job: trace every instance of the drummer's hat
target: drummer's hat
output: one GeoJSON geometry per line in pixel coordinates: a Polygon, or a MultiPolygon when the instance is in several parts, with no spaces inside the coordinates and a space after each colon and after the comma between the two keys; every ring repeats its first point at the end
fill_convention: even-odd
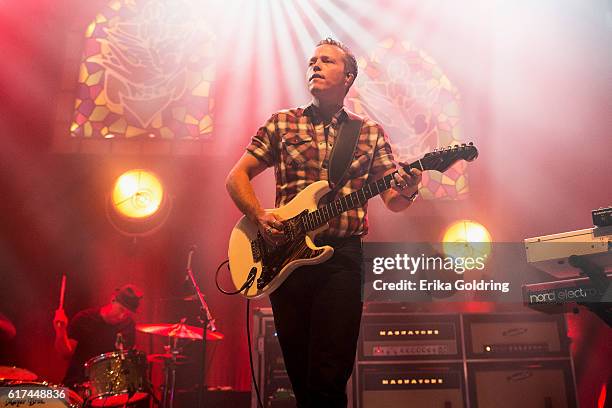
{"type": "Polygon", "coordinates": [[[143,296],[142,291],[134,285],[130,284],[127,284],[115,290],[115,300],[123,306],[133,312],[136,312],[140,303],[140,301],[143,296]]]}

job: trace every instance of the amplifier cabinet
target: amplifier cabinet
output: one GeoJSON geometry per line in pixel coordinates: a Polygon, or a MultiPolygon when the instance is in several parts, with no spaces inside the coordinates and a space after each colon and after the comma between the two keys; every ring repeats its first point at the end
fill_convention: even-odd
{"type": "Polygon", "coordinates": [[[358,345],[358,361],[399,361],[407,359],[416,360],[452,360],[461,358],[460,325],[459,315],[421,314],[408,315],[404,314],[364,314],[361,324],[360,339],[358,345]]]}
{"type": "Polygon", "coordinates": [[[463,316],[465,334],[466,354],[467,359],[483,359],[550,357],[569,357],[569,341],[564,315],[549,315],[532,313],[518,314],[500,314],[467,314],[463,316]]]}
{"type": "Polygon", "coordinates": [[[474,408],[487,408],[491,407],[500,408],[577,408],[572,368],[569,360],[555,360],[541,361],[536,360],[532,361],[512,362],[480,362],[468,363],[468,387],[470,395],[470,405],[474,408]]]}
{"type": "MultiPolygon", "coordinates": [[[[252,337],[254,350],[253,355],[253,364],[257,382],[263,403],[265,407],[286,406],[296,405],[292,397],[292,388],[285,367],[281,349],[277,337],[271,308],[258,308],[253,311],[252,337]]],[[[251,408],[258,408],[257,397],[254,387],[251,394],[251,408]]]]}
{"type": "Polygon", "coordinates": [[[368,363],[366,364],[358,364],[353,378],[356,383],[356,396],[361,408],[393,408],[416,407],[441,408],[462,408],[467,406],[464,399],[465,387],[463,369],[462,364],[436,363],[419,363],[413,364],[391,363],[368,363]]]}

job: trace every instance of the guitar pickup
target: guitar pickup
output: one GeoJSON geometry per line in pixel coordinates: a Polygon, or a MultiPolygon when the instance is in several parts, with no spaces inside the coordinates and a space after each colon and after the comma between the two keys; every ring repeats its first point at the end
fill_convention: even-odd
{"type": "Polygon", "coordinates": [[[261,260],[261,251],[259,243],[260,239],[261,238],[259,233],[258,232],[258,237],[250,242],[253,260],[255,262],[257,262],[261,260]]]}

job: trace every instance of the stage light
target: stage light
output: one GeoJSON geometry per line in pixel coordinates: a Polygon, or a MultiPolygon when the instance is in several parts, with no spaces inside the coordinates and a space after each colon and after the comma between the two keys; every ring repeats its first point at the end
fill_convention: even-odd
{"type": "Polygon", "coordinates": [[[153,173],[140,169],[128,171],[122,174],[115,182],[112,193],[112,203],[115,210],[120,214],[128,218],[142,219],[153,215],[160,207],[164,194],[164,190],[159,180],[153,173]]]}
{"type": "MultiPolygon", "coordinates": [[[[444,233],[442,241],[444,254],[454,258],[482,258],[483,264],[491,252],[491,236],[487,229],[482,225],[476,222],[469,220],[459,220],[450,225],[444,233]]],[[[466,269],[474,269],[477,264],[469,263],[475,267],[470,268],[466,263],[466,269]]]]}
{"type": "Polygon", "coordinates": [[[118,177],[113,185],[107,207],[107,216],[112,225],[121,232],[127,235],[145,235],[152,232],[161,226],[168,216],[170,208],[170,201],[161,181],[153,172],[142,169],[134,169],[125,172],[118,177]]]}

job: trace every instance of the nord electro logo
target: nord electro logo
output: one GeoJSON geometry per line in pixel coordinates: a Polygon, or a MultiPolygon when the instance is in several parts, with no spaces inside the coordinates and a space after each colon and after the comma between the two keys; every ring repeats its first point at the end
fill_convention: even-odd
{"type": "Polygon", "coordinates": [[[584,288],[568,288],[554,289],[544,292],[529,294],[529,304],[555,303],[585,301],[601,301],[604,293],[592,287],[588,287],[584,288]]]}

